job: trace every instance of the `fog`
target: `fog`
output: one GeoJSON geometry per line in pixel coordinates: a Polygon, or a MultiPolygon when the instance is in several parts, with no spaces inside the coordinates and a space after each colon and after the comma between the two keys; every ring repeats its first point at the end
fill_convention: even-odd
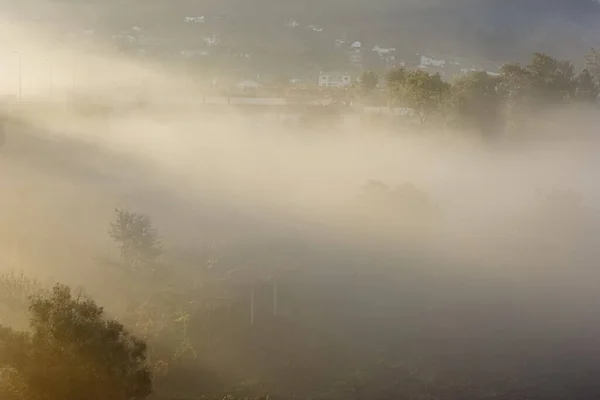
{"type": "Polygon", "coordinates": [[[552,0],[423,0],[377,0],[366,3],[360,0],[342,1],[287,0],[283,1],[259,0],[251,2],[236,0],[221,1],[209,0],[179,0],[175,2],[160,0],[63,1],[33,0],[18,2],[6,0],[2,3],[3,12],[14,20],[30,24],[34,22],[57,26],[60,31],[71,33],[92,28],[99,34],[108,36],[130,28],[134,25],[173,38],[180,34],[175,27],[180,27],[183,17],[191,15],[204,15],[208,19],[218,16],[231,24],[219,27],[206,23],[235,47],[248,49],[255,46],[256,52],[272,49],[280,50],[301,48],[306,53],[306,44],[300,41],[280,44],[280,40],[288,35],[276,29],[293,17],[303,24],[319,24],[327,27],[323,33],[332,42],[336,37],[351,41],[360,36],[365,44],[395,47],[407,54],[430,52],[446,56],[466,57],[481,61],[506,62],[516,59],[523,60],[535,51],[549,52],[563,58],[573,58],[595,46],[599,35],[598,22],[599,16],[592,0],[575,0],[568,2],[552,0]]]}
{"type": "MultiPolygon", "coordinates": [[[[187,82],[186,77],[147,65],[139,65],[98,48],[71,48],[59,45],[49,34],[4,23],[2,36],[7,42],[4,48],[20,48],[23,55],[23,95],[27,100],[18,112],[24,126],[7,128],[8,141],[2,155],[4,218],[18,218],[21,230],[31,223],[38,235],[71,242],[102,233],[113,207],[126,204],[156,217],[158,225],[178,225],[168,211],[176,209],[180,218],[212,215],[213,223],[235,224],[245,219],[260,220],[260,228],[289,229],[312,226],[331,237],[352,237],[350,226],[355,218],[354,204],[362,186],[371,178],[392,185],[411,182],[426,192],[445,215],[435,228],[437,244],[461,257],[488,251],[500,252],[526,214],[535,208],[540,196],[556,190],[571,190],[581,194],[592,217],[598,193],[594,183],[596,139],[587,134],[597,119],[592,116],[553,114],[529,136],[535,140],[515,140],[491,146],[456,132],[399,135],[395,137],[374,132],[367,134],[349,131],[299,135],[274,126],[249,124],[242,115],[229,114],[221,116],[186,110],[162,112],[140,109],[117,110],[97,116],[87,115],[67,101],[75,96],[83,110],[83,103],[123,104],[140,95],[151,102],[163,96],[180,96],[187,82]],[[35,84],[48,70],[40,60],[52,59],[55,73],[52,85],[54,103],[47,103],[49,87],[35,84]],[[73,84],[70,68],[73,57],[90,78],[73,84]],[[56,234],[62,231],[76,234],[77,238],[56,234]],[[126,81],[131,91],[119,90],[126,81]],[[60,215],[60,209],[79,216],[60,215]],[[70,228],[71,223],[87,228],[70,228]]],[[[13,236],[14,224],[4,224],[4,236],[13,236]]],[[[528,266],[502,265],[516,273],[528,266]]],[[[509,259],[516,256],[509,246],[503,256],[509,259]]],[[[4,75],[4,86],[10,86],[11,75],[4,75]]],[[[574,265],[555,266],[574,271],[574,265]]],[[[479,264],[472,273],[487,267],[479,264]]]]}
{"type": "MultiPolygon", "coordinates": [[[[349,273],[381,279],[416,309],[474,330],[479,319],[511,333],[492,332],[504,345],[487,338],[480,348],[476,338],[469,344],[481,354],[495,354],[494,346],[516,346],[538,341],[547,352],[560,337],[565,347],[562,354],[579,354],[578,339],[586,349],[600,329],[595,320],[600,273],[597,269],[599,224],[597,172],[600,167],[598,140],[593,133],[599,122],[597,113],[562,110],[539,117],[525,134],[490,143],[465,132],[408,129],[402,134],[324,127],[305,131],[253,120],[235,111],[216,113],[191,107],[165,107],[166,99],[196,101],[192,78],[171,67],[128,59],[99,46],[75,47],[59,42],[53,32],[12,22],[1,25],[2,49],[18,49],[22,58],[22,102],[13,102],[5,125],[6,143],[0,150],[0,268],[22,270],[41,279],[80,285],[97,298],[107,300],[115,294],[106,286],[93,258],[114,252],[106,231],[116,206],[151,215],[169,252],[209,248],[212,242],[229,249],[246,246],[257,265],[274,257],[287,266],[312,274],[349,273]],[[363,186],[372,179],[392,186],[410,183],[424,192],[436,210],[436,218],[416,213],[400,213],[363,201],[363,186]],[[573,191],[581,197],[581,205],[543,209],[546,197],[557,191],[573,191]],[[142,97],[146,106],[129,106],[142,97]]],[[[1,87],[15,95],[15,56],[12,52],[4,60],[1,87]]],[[[353,301],[369,303],[370,292],[357,290],[353,301]]],[[[435,324],[423,327],[422,336],[435,335],[435,324]]],[[[448,341],[454,336],[451,329],[441,333],[448,341]]],[[[236,269],[233,261],[222,268],[236,269]]]]}

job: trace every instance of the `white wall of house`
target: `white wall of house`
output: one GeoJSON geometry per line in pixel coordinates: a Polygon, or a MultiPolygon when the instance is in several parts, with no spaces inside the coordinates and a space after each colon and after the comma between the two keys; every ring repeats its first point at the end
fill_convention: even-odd
{"type": "Polygon", "coordinates": [[[444,68],[446,65],[446,60],[439,60],[432,57],[425,56],[421,56],[421,58],[420,62],[422,66],[427,66],[440,68],[444,68]]]}
{"type": "Polygon", "coordinates": [[[346,73],[321,73],[319,76],[319,87],[343,87],[348,86],[352,83],[350,75],[346,73]]]}
{"type": "Polygon", "coordinates": [[[188,58],[201,57],[205,57],[209,55],[209,52],[206,50],[182,50],[181,53],[180,53],[182,57],[188,58]]]}
{"type": "Polygon", "coordinates": [[[193,17],[190,16],[186,17],[185,17],[184,21],[187,23],[204,23],[205,21],[205,20],[204,16],[197,16],[193,17]]]}
{"type": "Polygon", "coordinates": [[[390,54],[395,52],[397,50],[394,48],[383,48],[378,45],[375,45],[372,50],[374,52],[379,53],[377,54],[381,57],[390,55],[390,54]]]}

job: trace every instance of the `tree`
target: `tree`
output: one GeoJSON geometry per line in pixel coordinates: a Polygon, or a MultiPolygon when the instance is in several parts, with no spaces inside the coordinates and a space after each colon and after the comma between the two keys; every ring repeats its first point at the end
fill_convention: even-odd
{"type": "Polygon", "coordinates": [[[14,396],[30,400],[143,400],[150,395],[152,388],[151,374],[146,358],[146,343],[132,336],[118,321],[105,319],[103,309],[92,300],[80,294],[74,296],[68,286],[56,285],[51,292],[31,298],[30,309],[31,315],[30,332],[19,332],[6,328],[0,328],[0,369],[5,369],[4,390],[14,396]]]}
{"type": "Polygon", "coordinates": [[[514,100],[521,100],[529,91],[531,82],[528,71],[519,64],[517,63],[510,63],[502,66],[500,70],[500,74],[501,80],[499,88],[500,93],[514,100]]]}
{"type": "Polygon", "coordinates": [[[118,244],[121,256],[121,263],[123,267],[129,270],[148,269],[154,270],[159,264],[159,260],[162,254],[162,248],[160,239],[148,216],[119,209],[115,209],[116,217],[115,221],[111,223],[109,233],[110,237],[118,244]]]}
{"type": "Polygon", "coordinates": [[[589,102],[595,102],[598,97],[600,93],[600,89],[594,78],[591,74],[589,70],[583,69],[575,78],[575,98],[580,101],[589,102]]]}
{"type": "Polygon", "coordinates": [[[404,92],[407,74],[406,70],[403,68],[397,68],[388,72],[386,76],[386,82],[390,98],[391,98],[393,102],[401,102],[405,101],[405,96],[404,92]]]}
{"type": "Polygon", "coordinates": [[[506,95],[509,100],[519,103],[521,107],[556,105],[569,100],[575,93],[575,77],[573,65],[567,61],[561,61],[541,53],[536,53],[528,65],[522,68],[519,64],[506,64],[501,69],[502,84],[500,85],[502,93],[506,95]]]}
{"type": "Polygon", "coordinates": [[[447,95],[449,93],[450,85],[442,80],[440,74],[431,75],[426,72],[420,70],[416,70],[407,75],[404,87],[404,91],[405,99],[410,106],[414,108],[419,116],[421,123],[425,123],[436,113],[440,111],[447,95]]]}
{"type": "Polygon", "coordinates": [[[492,76],[485,72],[474,72],[458,79],[454,83],[452,87],[451,106],[454,111],[454,116],[458,126],[465,128],[475,128],[482,132],[495,132],[499,130],[503,123],[503,111],[504,99],[498,88],[500,83],[500,78],[492,76]]]}
{"type": "Polygon", "coordinates": [[[386,77],[386,83],[389,90],[393,93],[398,91],[405,83],[407,75],[405,68],[397,68],[389,71],[386,77]]]}
{"type": "Polygon", "coordinates": [[[528,70],[517,63],[510,63],[502,66],[500,70],[500,81],[498,87],[499,94],[504,98],[506,105],[505,111],[506,125],[512,129],[519,128],[526,120],[526,116],[532,108],[532,83],[528,70]]]}
{"type": "Polygon", "coordinates": [[[547,107],[565,104],[573,100],[577,95],[578,79],[575,75],[573,65],[567,61],[561,61],[541,53],[536,53],[528,64],[524,67],[516,63],[503,65],[500,72],[501,79],[498,85],[498,92],[506,99],[506,111],[507,123],[514,126],[520,126],[528,121],[528,116],[547,107]]]}
{"type": "Polygon", "coordinates": [[[596,84],[600,84],[600,50],[592,48],[590,52],[585,57],[585,69],[588,70],[591,75],[594,79],[596,84]]]}
{"type": "Polygon", "coordinates": [[[22,273],[17,273],[14,271],[8,271],[0,274],[0,324],[9,324],[14,327],[25,328],[28,322],[27,315],[30,297],[40,292],[42,288],[42,284],[36,280],[29,277],[22,273]]]}
{"type": "Polygon", "coordinates": [[[536,100],[544,104],[559,104],[572,97],[574,93],[574,67],[569,61],[561,61],[542,53],[535,53],[532,59],[526,68],[528,74],[532,82],[532,86],[536,100]]]}
{"type": "Polygon", "coordinates": [[[371,71],[365,71],[362,76],[360,82],[360,86],[364,93],[369,93],[374,90],[379,82],[379,78],[377,74],[375,72],[371,71]]]}
{"type": "Polygon", "coordinates": [[[389,71],[386,77],[386,80],[388,87],[392,87],[398,85],[404,84],[407,74],[405,68],[401,67],[400,68],[396,68],[389,71]]]}
{"type": "MultiPolygon", "coordinates": [[[[198,315],[200,306],[196,302],[198,293],[190,283],[189,276],[181,276],[179,281],[170,267],[172,260],[161,260],[163,253],[161,242],[149,216],[119,209],[115,209],[116,216],[107,233],[119,247],[121,258],[119,263],[102,258],[98,259],[102,264],[122,267],[126,273],[117,273],[111,287],[120,295],[116,305],[111,303],[111,310],[119,309],[120,318],[129,326],[135,327],[135,332],[151,346],[147,354],[158,393],[171,385],[175,375],[181,372],[181,363],[196,359],[196,351],[190,342],[187,332],[187,325],[192,314],[198,315]]],[[[185,391],[180,381],[174,378],[180,384],[176,390],[185,391]]]]}

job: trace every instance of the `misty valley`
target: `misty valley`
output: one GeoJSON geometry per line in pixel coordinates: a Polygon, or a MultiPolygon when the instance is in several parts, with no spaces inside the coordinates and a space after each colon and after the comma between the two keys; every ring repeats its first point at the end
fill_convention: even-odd
{"type": "MultiPolygon", "coordinates": [[[[456,60],[420,54],[414,63],[400,63],[401,46],[370,49],[371,32],[360,42],[325,36],[337,26],[388,10],[390,18],[401,10],[379,1],[359,19],[361,2],[350,2],[338,19],[295,10],[299,3],[281,2],[267,17],[253,14],[269,5],[263,0],[254,7],[228,2],[179,3],[169,14],[157,0],[143,10],[121,9],[121,0],[88,5],[36,0],[18,7],[7,3],[0,8],[7,57],[0,56],[0,400],[298,400],[522,400],[597,399],[600,395],[600,270],[600,213],[598,207],[600,52],[594,49],[569,60],[536,50],[518,62],[503,62],[495,68],[466,68],[456,60]],[[167,47],[202,42],[194,61],[182,50],[183,63],[126,53],[147,39],[161,20],[172,37],[167,47]],[[344,69],[334,73],[325,71],[333,60],[310,53],[293,68],[264,54],[287,58],[281,42],[302,56],[296,41],[318,50],[327,42],[332,54],[343,54],[344,69]],[[237,44],[254,37],[255,30],[272,35],[272,53],[265,46],[231,63],[237,44]],[[114,36],[129,43],[127,52],[89,27],[93,23],[106,27],[109,20],[139,27],[114,36]],[[61,39],[66,21],[85,21],[84,44],[61,39]],[[279,28],[264,32],[240,20],[242,11],[258,21],[283,21],[279,28]],[[25,18],[36,8],[44,19],[25,18]],[[222,29],[208,40],[200,32],[222,29]],[[298,23],[313,18],[309,28],[298,23]]],[[[520,5],[457,1],[453,7],[405,1],[402,5],[424,21],[446,21],[441,14],[491,16],[491,8],[505,17],[520,5]]],[[[598,3],[577,2],[592,18],[598,3]]],[[[574,10],[568,20],[590,29],[574,10]]],[[[564,11],[555,4],[546,13],[564,11]]],[[[335,2],[320,5],[330,12],[335,2]]],[[[512,54],[503,42],[503,55],[512,54]]]]}

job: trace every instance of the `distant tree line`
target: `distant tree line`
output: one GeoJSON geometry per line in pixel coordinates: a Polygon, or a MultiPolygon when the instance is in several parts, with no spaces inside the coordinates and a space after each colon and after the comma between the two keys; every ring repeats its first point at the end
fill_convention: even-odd
{"type": "MultiPolygon", "coordinates": [[[[400,68],[390,71],[385,77],[388,101],[393,106],[402,106],[414,108],[421,123],[435,123],[462,129],[473,129],[487,135],[496,134],[541,111],[557,106],[587,104],[595,104],[600,93],[600,52],[594,49],[586,58],[585,67],[577,73],[572,63],[556,59],[548,55],[540,53],[535,53],[527,65],[512,63],[503,65],[497,75],[484,72],[472,72],[457,78],[451,83],[445,82],[439,74],[430,74],[422,69],[412,70],[400,68]]],[[[374,73],[370,71],[364,73],[360,83],[363,94],[372,93],[381,79],[374,73]]]]}

